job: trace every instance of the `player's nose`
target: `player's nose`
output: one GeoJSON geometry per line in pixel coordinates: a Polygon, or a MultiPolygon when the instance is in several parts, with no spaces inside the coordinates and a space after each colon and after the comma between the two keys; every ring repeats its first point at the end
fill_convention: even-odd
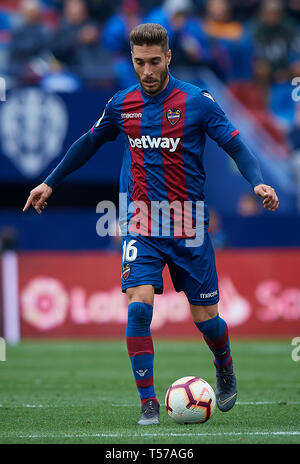
{"type": "Polygon", "coordinates": [[[144,75],[148,77],[152,75],[152,70],[151,65],[146,63],[144,69],[144,75]]]}

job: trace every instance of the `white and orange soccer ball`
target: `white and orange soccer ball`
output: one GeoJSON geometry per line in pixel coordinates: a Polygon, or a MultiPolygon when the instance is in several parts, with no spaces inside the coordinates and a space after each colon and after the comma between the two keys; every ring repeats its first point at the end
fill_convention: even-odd
{"type": "Polygon", "coordinates": [[[198,377],[192,376],[188,376],[176,380],[169,388],[166,394],[165,401],[166,408],[169,415],[175,422],[182,424],[204,423],[211,417],[215,410],[216,400],[213,388],[204,380],[198,377]]]}

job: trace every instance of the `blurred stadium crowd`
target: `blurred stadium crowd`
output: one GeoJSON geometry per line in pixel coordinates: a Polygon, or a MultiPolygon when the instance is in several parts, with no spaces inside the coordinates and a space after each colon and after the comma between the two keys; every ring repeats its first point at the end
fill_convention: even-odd
{"type": "Polygon", "coordinates": [[[291,97],[293,78],[300,76],[300,2],[296,0],[147,0],[142,1],[132,0],[0,0],[0,74],[7,79],[8,86],[40,85],[45,90],[73,92],[83,87],[103,88],[112,84],[117,88],[123,88],[137,82],[130,62],[129,33],[134,26],[142,22],[158,22],[168,29],[173,56],[171,68],[186,67],[192,70],[204,67],[211,69],[255,114],[262,124],[279,140],[286,138],[292,150],[300,150],[300,122],[295,103],[291,97]]]}
{"type": "MultiPolygon", "coordinates": [[[[300,211],[300,106],[297,102],[300,98],[300,0],[118,0],[0,0],[0,75],[5,78],[7,90],[34,85],[51,92],[75,92],[85,89],[109,89],[114,91],[137,82],[131,62],[129,40],[129,32],[136,25],[143,22],[158,22],[168,30],[172,52],[171,70],[175,75],[178,70],[188,70],[191,76],[202,69],[210,70],[230,90],[280,146],[284,146],[289,154],[295,183],[299,188],[298,206],[300,211]]],[[[248,195],[245,200],[241,199],[240,214],[251,209],[257,214],[257,200],[248,195]]]]}
{"type": "Polygon", "coordinates": [[[172,66],[208,66],[224,81],[254,80],[262,85],[269,87],[292,79],[292,77],[300,75],[300,3],[297,0],[0,0],[0,33],[1,60],[0,69],[23,84],[37,82],[44,86],[50,85],[46,78],[52,77],[53,86],[57,77],[57,85],[62,85],[60,78],[63,72],[70,77],[69,84],[73,89],[76,85],[92,84],[96,86],[107,77],[110,70],[121,87],[132,83],[128,38],[129,32],[139,22],[158,22],[167,28],[173,53],[172,66]],[[71,76],[74,80],[73,87],[71,86],[71,76]]]}

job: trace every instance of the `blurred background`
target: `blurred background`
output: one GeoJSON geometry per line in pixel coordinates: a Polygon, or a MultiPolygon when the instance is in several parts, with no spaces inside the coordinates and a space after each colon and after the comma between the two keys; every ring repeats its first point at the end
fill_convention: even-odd
{"type": "MultiPolygon", "coordinates": [[[[96,206],[102,200],[118,201],[118,185],[122,156],[121,140],[105,146],[82,168],[67,178],[50,199],[47,210],[40,216],[33,210],[23,214],[22,209],[31,189],[44,180],[75,140],[89,129],[100,116],[107,101],[115,92],[136,82],[130,58],[129,31],[141,22],[158,22],[168,30],[173,55],[170,70],[174,76],[203,87],[211,92],[259,160],[265,182],[276,189],[280,202],[278,213],[265,212],[231,159],[208,138],[205,156],[207,174],[206,197],[211,213],[210,230],[217,256],[221,297],[220,310],[227,319],[234,335],[299,335],[300,326],[300,3],[296,0],[144,0],[0,0],[0,210],[0,241],[2,250],[0,332],[10,342],[18,341],[19,337],[123,336],[126,319],[126,298],[120,291],[120,242],[118,238],[99,237],[96,232],[97,215],[96,206]]],[[[158,297],[153,329],[160,336],[198,336],[190,321],[185,297],[172,291],[169,275],[165,272],[165,294],[158,297]]]]}

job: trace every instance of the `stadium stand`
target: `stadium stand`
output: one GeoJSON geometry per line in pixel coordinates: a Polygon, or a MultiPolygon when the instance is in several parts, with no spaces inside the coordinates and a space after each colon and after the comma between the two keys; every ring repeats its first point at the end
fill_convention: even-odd
{"type": "MultiPolygon", "coordinates": [[[[15,95],[17,90],[35,89],[22,97],[16,96],[15,104],[21,99],[24,110],[30,104],[39,105],[35,115],[46,105],[43,92],[59,96],[60,102],[61,129],[66,125],[65,138],[54,158],[34,160],[31,177],[15,154],[6,153],[10,138],[1,129],[2,141],[0,146],[1,210],[4,223],[9,217],[17,229],[23,227],[18,218],[12,219],[11,215],[27,191],[53,168],[70,144],[98,118],[104,104],[114,92],[137,81],[132,68],[128,41],[129,31],[140,22],[158,22],[167,28],[173,53],[171,71],[177,77],[208,87],[222,107],[239,129],[249,146],[259,159],[265,179],[278,190],[280,198],[280,214],[299,215],[300,207],[299,140],[299,124],[298,81],[293,81],[300,73],[300,7],[292,0],[163,0],[149,0],[141,2],[132,0],[3,0],[0,3],[0,75],[5,78],[8,94],[15,95]],[[82,112],[75,111],[79,104],[82,112]],[[38,161],[42,167],[38,173],[38,161]]],[[[100,197],[106,194],[115,199],[120,165],[120,143],[114,147],[114,161],[108,160],[104,169],[100,158],[94,159],[78,173],[71,176],[53,201],[54,208],[66,208],[71,219],[75,204],[89,215],[94,205],[88,200],[100,192],[100,197]]],[[[244,180],[239,178],[228,160],[209,142],[207,161],[208,176],[207,195],[213,209],[221,215],[220,221],[226,229],[224,233],[230,235],[234,214],[237,219],[244,205],[251,206],[251,198],[244,197],[249,190],[244,180]],[[230,189],[218,184],[217,169],[227,169],[230,189]]],[[[247,243],[247,239],[232,233],[228,240],[233,246],[247,243]]],[[[248,237],[250,245],[259,244],[252,233],[248,237]]],[[[259,212],[258,216],[250,219],[264,221],[264,212],[259,212]]],[[[284,237],[278,236],[277,245],[286,243],[284,237]]],[[[62,240],[57,248],[63,248],[66,244],[62,240]]],[[[10,109],[8,103],[0,109],[10,109]]],[[[13,130],[6,125],[5,130],[13,130]]]]}

